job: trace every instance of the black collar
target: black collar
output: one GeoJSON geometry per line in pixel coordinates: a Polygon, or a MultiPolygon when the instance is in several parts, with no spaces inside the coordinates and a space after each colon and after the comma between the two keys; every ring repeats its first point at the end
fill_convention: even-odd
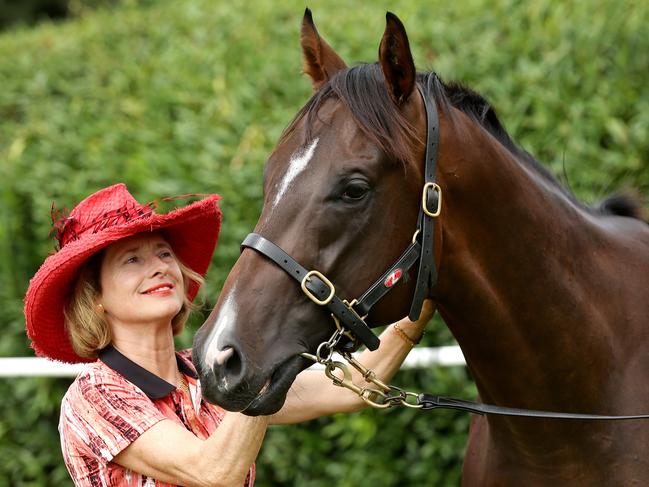
{"type": "MultiPolygon", "coordinates": [[[[175,385],[171,384],[145,369],[125,356],[110,344],[99,352],[99,359],[110,368],[120,374],[130,382],[138,387],[152,400],[163,398],[176,389],[175,385]]],[[[197,375],[193,369],[176,353],[176,358],[179,370],[183,373],[197,380],[197,375]]]]}

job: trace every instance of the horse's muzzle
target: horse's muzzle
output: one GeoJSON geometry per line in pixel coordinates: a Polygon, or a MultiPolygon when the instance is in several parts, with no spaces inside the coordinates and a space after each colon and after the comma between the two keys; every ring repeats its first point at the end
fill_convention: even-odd
{"type": "Polygon", "coordinates": [[[235,347],[229,347],[214,355],[215,361],[211,364],[205,363],[200,352],[200,347],[195,348],[194,363],[200,379],[203,399],[211,403],[216,404],[229,411],[240,412],[251,416],[272,414],[278,411],[283,406],[288,391],[298,373],[310,364],[307,360],[297,355],[293,355],[274,367],[263,368],[249,360],[244,359],[235,347]]]}

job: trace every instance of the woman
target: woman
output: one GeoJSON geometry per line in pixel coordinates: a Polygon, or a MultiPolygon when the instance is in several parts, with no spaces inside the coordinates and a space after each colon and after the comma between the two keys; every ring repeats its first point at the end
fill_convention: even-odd
{"type": "MultiPolygon", "coordinates": [[[[182,330],[217,243],[221,218],[216,194],[164,215],[156,214],[151,205],[140,205],[121,183],[96,192],[77,205],[66,219],[56,224],[60,250],[47,258],[30,283],[25,302],[26,329],[36,354],[69,363],[92,362],[75,380],[63,398],[59,428],[64,459],[76,486],[127,485],[131,486],[206,485],[253,485],[254,463],[269,423],[293,423],[336,412],[361,410],[366,404],[351,392],[336,387],[321,373],[306,371],[298,375],[281,410],[271,417],[252,417],[226,411],[203,401],[189,351],[175,353],[173,337],[182,330]]],[[[359,358],[387,382],[423,333],[423,328],[433,312],[430,304],[418,322],[403,320],[387,328],[381,336],[381,346],[376,352],[364,352],[359,358]]]]}

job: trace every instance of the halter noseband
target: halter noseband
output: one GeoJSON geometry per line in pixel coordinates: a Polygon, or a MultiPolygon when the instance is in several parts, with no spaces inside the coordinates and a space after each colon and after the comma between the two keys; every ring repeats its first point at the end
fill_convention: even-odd
{"type": "Polygon", "coordinates": [[[427,136],[422,201],[419,213],[417,229],[414,234],[412,242],[394,264],[358,298],[349,302],[336,296],[335,287],[323,274],[315,270],[308,271],[289,255],[271,241],[256,233],[250,233],[241,244],[241,249],[250,248],[262,254],[281,268],[290,276],[300,283],[303,291],[315,304],[328,307],[340,331],[351,337],[353,341],[344,345],[347,350],[355,348],[354,341],[359,341],[371,350],[377,349],[380,342],[365,320],[370,309],[393,288],[393,285],[419,261],[416,285],[408,317],[414,321],[419,317],[423,302],[437,281],[437,271],[435,265],[433,249],[435,224],[434,220],[440,214],[442,201],[441,189],[435,180],[439,139],[439,120],[435,104],[431,99],[430,81],[435,77],[431,76],[428,83],[423,87],[416,85],[424,101],[427,120],[427,136]]]}

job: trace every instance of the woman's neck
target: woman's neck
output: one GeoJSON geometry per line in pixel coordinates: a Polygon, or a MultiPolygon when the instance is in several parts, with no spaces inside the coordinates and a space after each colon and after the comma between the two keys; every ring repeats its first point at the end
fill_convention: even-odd
{"type": "Polygon", "coordinates": [[[175,349],[171,323],[165,326],[151,327],[150,325],[140,326],[130,324],[126,326],[118,324],[111,324],[113,338],[111,344],[121,353],[150,372],[175,385],[177,376],[177,365],[175,355],[175,349]]]}

